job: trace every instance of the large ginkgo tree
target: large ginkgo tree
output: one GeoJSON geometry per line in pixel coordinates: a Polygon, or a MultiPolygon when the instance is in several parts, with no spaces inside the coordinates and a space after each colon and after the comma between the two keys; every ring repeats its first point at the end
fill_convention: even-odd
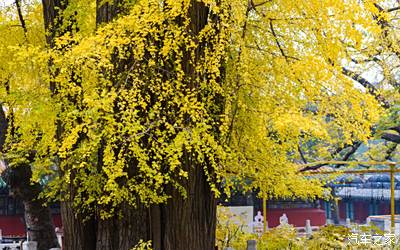
{"type": "MultiPolygon", "coordinates": [[[[313,140],[326,144],[345,145],[368,140],[373,126],[380,117],[384,101],[356,86],[352,78],[342,72],[349,58],[348,47],[362,49],[370,37],[380,33],[375,17],[376,7],[373,1],[323,1],[187,0],[87,1],[79,0],[59,1],[43,0],[42,2],[26,1],[19,11],[14,8],[1,9],[0,63],[1,79],[0,100],[4,113],[1,117],[3,156],[11,173],[22,164],[34,184],[46,177],[48,182],[39,197],[44,201],[61,200],[66,249],[129,249],[141,239],[151,240],[155,249],[213,249],[215,244],[216,199],[222,191],[228,193],[238,182],[246,189],[257,189],[265,197],[294,197],[313,198],[324,193],[320,181],[308,179],[298,173],[299,143],[313,140]]],[[[318,154],[328,154],[320,146],[318,154]]]]}

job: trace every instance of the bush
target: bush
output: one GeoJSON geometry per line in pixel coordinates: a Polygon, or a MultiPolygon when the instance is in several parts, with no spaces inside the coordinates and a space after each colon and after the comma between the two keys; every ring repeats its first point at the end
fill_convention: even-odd
{"type": "MultiPolygon", "coordinates": [[[[224,250],[224,248],[231,247],[236,250],[246,250],[247,240],[252,239],[257,240],[257,250],[309,250],[331,249],[335,250],[344,249],[360,250],[369,249],[396,249],[400,250],[400,246],[390,246],[386,245],[382,246],[371,244],[351,244],[348,239],[352,234],[352,229],[342,226],[330,225],[321,227],[319,230],[313,233],[311,238],[303,237],[298,236],[296,229],[291,226],[283,226],[271,229],[260,237],[256,234],[246,233],[242,231],[244,225],[232,220],[232,216],[226,208],[219,213],[216,233],[218,249],[224,250]]],[[[358,226],[356,225],[352,228],[358,231],[359,236],[364,233],[368,235],[384,235],[385,233],[375,226],[358,226]]]]}
{"type": "Polygon", "coordinates": [[[146,242],[142,240],[140,240],[138,244],[135,246],[134,246],[132,250],[152,250],[151,243],[151,241],[146,241],[146,242]]]}

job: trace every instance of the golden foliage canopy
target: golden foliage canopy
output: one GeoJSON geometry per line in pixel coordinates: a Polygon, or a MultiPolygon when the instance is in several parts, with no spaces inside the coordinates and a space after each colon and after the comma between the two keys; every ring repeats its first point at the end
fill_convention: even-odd
{"type": "MultiPolygon", "coordinates": [[[[23,157],[26,152],[34,149],[37,159],[32,165],[36,180],[45,175],[51,175],[53,180],[48,185],[47,196],[63,198],[68,185],[74,185],[76,189],[75,205],[86,211],[99,206],[107,211],[124,202],[164,202],[169,197],[165,186],[170,185],[185,194],[182,183],[190,178],[190,167],[203,168],[214,192],[218,195],[222,182],[228,191],[236,179],[249,188],[258,188],[268,197],[289,196],[313,197],[322,193],[320,182],[299,175],[296,163],[298,142],[314,139],[326,144],[343,144],[358,140],[367,141],[371,128],[380,116],[379,104],[372,96],[357,88],[352,80],[342,74],[343,63],[348,59],[347,46],[362,48],[380,29],[372,20],[374,10],[372,0],[361,4],[356,0],[249,1],[245,0],[196,1],[182,0],[140,0],[134,4],[129,14],[94,31],[92,14],[78,16],[79,32],[66,34],[58,39],[56,48],[48,49],[44,44],[39,4],[34,4],[25,12],[29,27],[26,41],[20,29],[10,28],[18,19],[2,9],[0,26],[1,82],[0,99],[4,107],[13,112],[18,136],[8,136],[8,153],[23,157]],[[209,11],[200,30],[192,28],[191,9],[200,4],[206,5],[209,11]],[[50,91],[49,84],[56,84],[55,92],[50,91]]],[[[93,12],[93,1],[76,1],[70,8],[86,2],[92,2],[80,11],[93,12]]],[[[328,153],[321,146],[319,154],[328,153]]]]}

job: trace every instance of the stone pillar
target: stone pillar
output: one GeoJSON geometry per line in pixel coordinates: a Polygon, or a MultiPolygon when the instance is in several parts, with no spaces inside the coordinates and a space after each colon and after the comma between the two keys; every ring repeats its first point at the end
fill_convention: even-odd
{"type": "Polygon", "coordinates": [[[391,232],[391,223],[390,219],[384,219],[384,231],[387,232],[391,232]]]}
{"type": "Polygon", "coordinates": [[[351,227],[351,223],[350,218],[346,218],[346,227],[351,227]]]}
{"type": "Polygon", "coordinates": [[[256,244],[257,246],[257,241],[255,240],[248,240],[247,243],[247,250],[257,250],[256,244]]]}

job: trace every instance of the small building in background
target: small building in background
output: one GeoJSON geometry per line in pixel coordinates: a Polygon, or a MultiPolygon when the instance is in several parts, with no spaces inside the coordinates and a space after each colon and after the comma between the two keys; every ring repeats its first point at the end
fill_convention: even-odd
{"type": "MultiPolygon", "coordinates": [[[[390,187],[390,176],[387,174],[377,174],[373,175],[346,175],[339,178],[329,186],[333,189],[333,192],[338,199],[338,210],[340,222],[343,225],[348,217],[353,222],[362,224],[366,222],[367,217],[374,215],[386,215],[390,214],[390,200],[391,196],[390,187]]],[[[333,201],[325,201],[321,203],[325,211],[327,219],[332,220],[335,212],[333,201]]],[[[400,183],[396,177],[395,179],[395,205],[396,213],[400,213],[400,183]]]]}

